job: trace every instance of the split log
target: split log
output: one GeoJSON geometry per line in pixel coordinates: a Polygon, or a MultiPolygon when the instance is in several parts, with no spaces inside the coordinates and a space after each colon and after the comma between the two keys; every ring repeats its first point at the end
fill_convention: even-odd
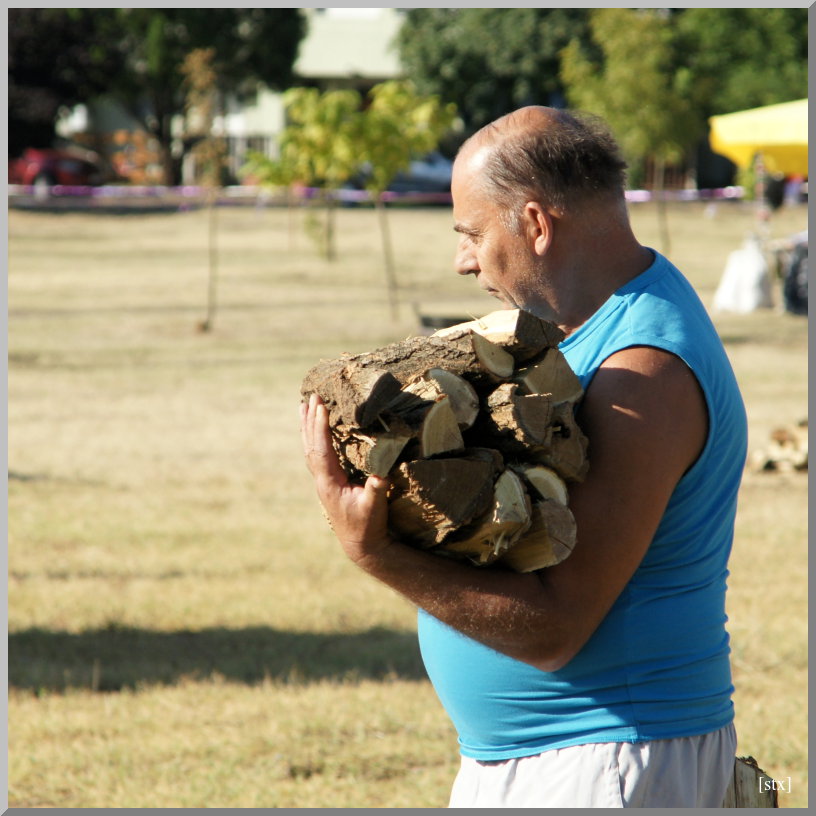
{"type": "Polygon", "coordinates": [[[533,504],[530,527],[514,545],[503,554],[500,561],[518,572],[528,572],[552,566],[559,563],[571,554],[576,542],[576,526],[574,518],[568,507],[556,501],[548,500],[541,500],[533,504]]]}
{"type": "Polygon", "coordinates": [[[389,529],[397,537],[424,548],[434,547],[442,542],[446,536],[485,513],[492,506],[495,465],[484,457],[473,456],[414,461],[400,464],[393,474],[389,492],[389,529]]]}
{"type": "Polygon", "coordinates": [[[426,372],[419,378],[405,386],[403,393],[413,394],[424,399],[437,400],[443,395],[448,397],[460,429],[465,430],[473,426],[479,411],[479,398],[473,386],[461,377],[439,368],[432,368],[426,372]]]}
{"type": "Polygon", "coordinates": [[[413,337],[374,351],[356,355],[344,355],[336,360],[323,361],[308,372],[301,387],[301,393],[304,398],[316,392],[327,406],[332,424],[358,425],[364,428],[371,424],[403,387],[431,369],[441,368],[453,374],[466,375],[476,381],[498,382],[512,375],[514,361],[509,353],[477,334],[466,331],[449,342],[431,337],[413,337]]]}
{"type": "Polygon", "coordinates": [[[478,565],[488,564],[498,559],[510,549],[531,525],[531,504],[528,496],[518,475],[508,469],[501,474],[495,484],[493,495],[493,505],[487,513],[469,525],[445,539],[439,551],[464,557],[478,565]]]}
{"type": "Polygon", "coordinates": [[[522,395],[516,383],[505,383],[494,390],[487,398],[484,411],[481,416],[478,431],[495,446],[511,455],[524,455],[529,449],[542,447],[549,450],[552,431],[552,406],[549,397],[541,395],[522,395]]]}
{"type": "Polygon", "coordinates": [[[385,412],[379,416],[380,429],[373,427],[364,431],[353,426],[336,425],[332,434],[334,446],[346,471],[352,479],[372,475],[386,477],[404,450],[412,458],[429,458],[441,454],[464,449],[464,441],[448,398],[444,395],[436,401],[418,399],[416,403],[410,403],[410,410],[403,410],[397,414],[392,411],[385,412]],[[410,451],[405,449],[410,444],[410,451]]]}
{"type": "Polygon", "coordinates": [[[554,403],[565,402],[577,403],[582,397],[584,392],[580,381],[570,367],[561,351],[555,347],[547,350],[544,356],[533,362],[528,366],[519,369],[512,380],[522,385],[529,394],[548,394],[554,403]]]}
{"type": "Polygon", "coordinates": [[[582,482],[587,473],[589,465],[587,457],[588,441],[576,422],[572,403],[564,402],[553,406],[552,430],[549,447],[540,446],[531,450],[531,457],[539,464],[552,468],[567,482],[582,482]]]}
{"type": "Polygon", "coordinates": [[[568,491],[564,480],[552,469],[544,466],[514,465],[513,469],[521,475],[537,497],[544,499],[551,500],[563,505],[568,505],[568,491]]]}
{"type": "Polygon", "coordinates": [[[513,369],[513,358],[500,347],[473,332],[460,332],[457,337],[444,340],[433,337],[413,337],[365,354],[355,355],[352,359],[365,367],[382,368],[387,370],[404,386],[432,368],[442,368],[454,374],[478,379],[485,378],[496,381],[509,376],[513,369]]]}
{"type": "Polygon", "coordinates": [[[317,393],[328,408],[330,425],[358,426],[364,428],[372,424],[376,418],[400,392],[401,384],[391,372],[374,366],[367,366],[345,359],[318,364],[307,373],[301,388],[301,393],[305,399],[312,393],[317,393]]]}
{"type": "Polygon", "coordinates": [[[412,428],[414,437],[418,440],[419,458],[428,458],[440,454],[464,449],[464,441],[449,398],[443,394],[438,400],[432,402],[428,401],[426,406],[403,415],[399,418],[412,428]]]}
{"type": "Polygon", "coordinates": [[[794,425],[790,425],[776,428],[771,432],[769,445],[764,449],[753,452],[749,463],[752,470],[757,471],[808,471],[808,419],[804,418],[794,425]]]}
{"type": "Polygon", "coordinates": [[[395,423],[388,429],[378,433],[367,434],[353,427],[336,426],[332,440],[340,459],[341,464],[350,477],[358,479],[367,475],[387,476],[405,447],[415,437],[412,429],[403,423],[395,423]]]}
{"type": "Polygon", "coordinates": [[[536,317],[528,312],[517,309],[506,309],[493,312],[479,319],[439,330],[432,336],[452,338],[463,330],[475,332],[507,350],[513,357],[516,362],[524,362],[540,354],[543,350],[556,347],[564,338],[564,333],[552,323],[536,317]]]}
{"type": "Polygon", "coordinates": [[[735,757],[733,772],[721,808],[779,808],[778,790],[785,790],[785,782],[781,780],[777,781],[760,768],[756,760],[751,756],[735,757]]]}

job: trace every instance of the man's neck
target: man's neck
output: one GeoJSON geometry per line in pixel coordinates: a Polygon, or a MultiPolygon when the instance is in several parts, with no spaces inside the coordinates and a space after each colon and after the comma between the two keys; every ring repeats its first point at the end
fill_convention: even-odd
{"type": "Polygon", "coordinates": [[[595,238],[585,234],[581,251],[571,253],[568,263],[559,264],[556,274],[560,279],[554,287],[559,293],[554,303],[556,314],[556,323],[568,336],[591,318],[616,291],[648,269],[654,261],[653,253],[638,243],[627,228],[626,233],[595,238]]]}

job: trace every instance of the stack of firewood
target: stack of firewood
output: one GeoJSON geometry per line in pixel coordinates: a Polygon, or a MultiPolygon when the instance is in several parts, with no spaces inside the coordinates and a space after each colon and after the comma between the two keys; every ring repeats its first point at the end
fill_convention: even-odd
{"type": "Polygon", "coordinates": [[[396,538],[440,555],[464,559],[479,565],[499,562],[521,573],[557,564],[569,555],[575,545],[575,521],[567,505],[567,482],[582,481],[587,471],[587,441],[576,423],[573,411],[584,391],[557,346],[564,336],[558,327],[520,310],[501,310],[481,319],[440,330],[430,336],[412,337],[370,352],[321,362],[307,373],[301,389],[304,398],[316,392],[327,406],[333,444],[350,479],[360,482],[371,473],[389,479],[389,529],[396,538]]]}
{"type": "Polygon", "coordinates": [[[754,452],[748,462],[754,471],[808,471],[808,419],[804,418],[795,424],[776,428],[771,432],[768,447],[754,452]]]}

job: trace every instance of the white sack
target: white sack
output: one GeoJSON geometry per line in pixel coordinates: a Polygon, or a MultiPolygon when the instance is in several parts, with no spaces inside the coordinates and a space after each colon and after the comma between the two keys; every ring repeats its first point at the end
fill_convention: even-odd
{"type": "Polygon", "coordinates": [[[762,308],[770,308],[772,304],[770,279],[767,264],[756,238],[748,238],[741,249],[730,252],[719,286],[714,296],[714,307],[716,311],[726,312],[747,313],[762,308]]]}

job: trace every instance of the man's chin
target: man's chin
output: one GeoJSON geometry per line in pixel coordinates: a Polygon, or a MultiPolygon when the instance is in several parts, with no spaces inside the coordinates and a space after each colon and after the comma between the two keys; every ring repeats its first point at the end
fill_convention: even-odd
{"type": "Polygon", "coordinates": [[[505,308],[509,309],[518,308],[513,304],[499,292],[497,290],[488,288],[485,291],[489,296],[499,301],[503,304],[505,308]]]}

